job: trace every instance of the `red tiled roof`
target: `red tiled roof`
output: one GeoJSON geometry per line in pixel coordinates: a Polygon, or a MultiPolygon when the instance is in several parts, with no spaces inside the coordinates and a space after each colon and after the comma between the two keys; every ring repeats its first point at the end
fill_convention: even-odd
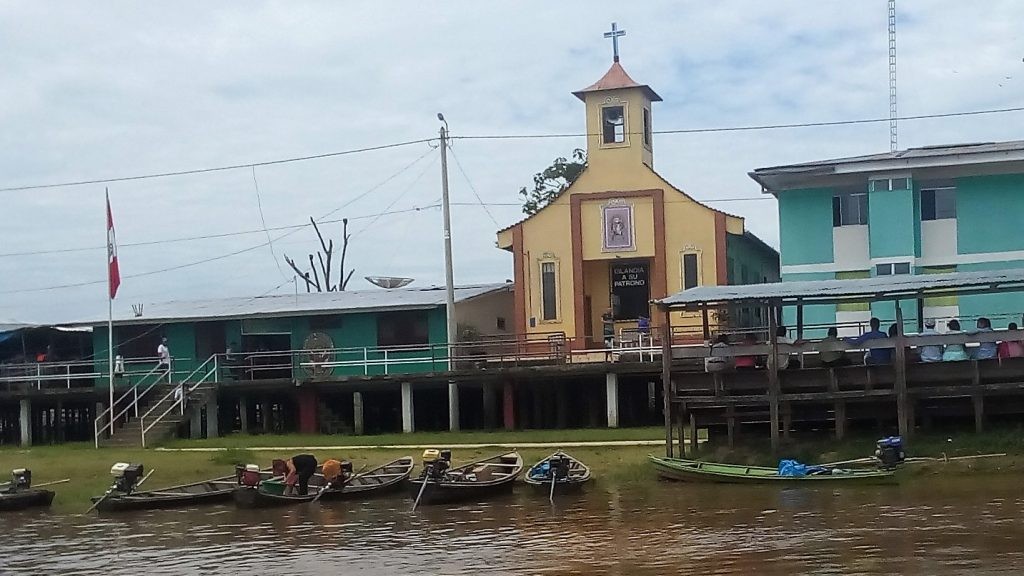
{"type": "Polygon", "coordinates": [[[585,93],[627,88],[640,88],[644,90],[651,101],[662,101],[662,98],[648,86],[635,82],[625,71],[619,62],[616,60],[602,78],[590,86],[578,91],[572,93],[583,101],[585,93]]]}

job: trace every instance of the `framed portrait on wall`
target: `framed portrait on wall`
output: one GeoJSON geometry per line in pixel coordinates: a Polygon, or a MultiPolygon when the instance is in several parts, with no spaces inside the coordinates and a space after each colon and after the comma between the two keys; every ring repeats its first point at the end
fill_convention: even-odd
{"type": "Polygon", "coordinates": [[[604,251],[628,251],[635,250],[633,223],[633,206],[620,202],[611,202],[602,207],[602,224],[603,228],[602,241],[602,247],[604,251]]]}

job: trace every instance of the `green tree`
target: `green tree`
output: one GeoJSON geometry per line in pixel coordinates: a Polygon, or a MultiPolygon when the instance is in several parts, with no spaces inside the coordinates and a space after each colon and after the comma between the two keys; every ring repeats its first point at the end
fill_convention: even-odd
{"type": "Polygon", "coordinates": [[[586,167],[586,155],[583,149],[573,149],[571,161],[564,157],[556,158],[548,168],[534,175],[533,180],[534,184],[532,191],[523,186],[519,193],[523,200],[523,212],[528,215],[535,214],[552,201],[573,184],[586,167]]]}

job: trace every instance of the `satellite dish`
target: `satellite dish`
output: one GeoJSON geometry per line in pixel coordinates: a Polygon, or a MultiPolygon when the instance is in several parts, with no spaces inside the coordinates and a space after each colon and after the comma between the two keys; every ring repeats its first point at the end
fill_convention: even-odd
{"type": "Polygon", "coordinates": [[[413,282],[414,278],[375,276],[368,276],[364,278],[369,282],[379,287],[387,289],[401,288],[413,282]]]}

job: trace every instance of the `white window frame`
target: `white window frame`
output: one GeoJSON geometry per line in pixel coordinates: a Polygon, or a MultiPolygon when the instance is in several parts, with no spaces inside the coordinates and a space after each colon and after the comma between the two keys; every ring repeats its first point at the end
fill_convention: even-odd
{"type": "Polygon", "coordinates": [[[878,262],[873,265],[874,271],[876,277],[885,276],[910,275],[914,273],[914,268],[913,263],[906,261],[895,261],[893,262],[878,262]],[[896,266],[901,266],[906,265],[908,271],[896,273],[896,266]],[[882,270],[888,270],[883,273],[882,270]]]}
{"type": "Polygon", "coordinates": [[[625,147],[629,146],[630,138],[629,128],[630,124],[628,103],[624,101],[608,101],[600,106],[599,111],[600,140],[602,148],[608,148],[625,147]],[[608,108],[622,108],[623,116],[623,142],[605,142],[604,135],[605,118],[604,111],[608,108]]]}
{"type": "Polygon", "coordinates": [[[863,214],[863,222],[851,223],[843,223],[842,201],[840,199],[840,222],[836,224],[833,212],[833,228],[852,226],[864,226],[869,225],[870,221],[869,213],[870,207],[870,199],[867,192],[841,191],[833,193],[832,201],[834,205],[836,198],[841,198],[845,196],[853,197],[854,196],[862,196],[866,199],[865,206],[865,210],[863,214]]]}
{"type": "Polygon", "coordinates": [[[685,278],[686,269],[685,262],[686,256],[692,254],[696,256],[697,266],[697,283],[695,287],[703,286],[703,265],[702,250],[698,249],[685,249],[680,252],[679,261],[680,265],[679,284],[680,290],[685,290],[686,282],[686,276],[685,278]]]}
{"type": "Polygon", "coordinates": [[[929,186],[921,188],[920,193],[921,197],[920,202],[920,217],[922,222],[934,222],[946,220],[957,220],[956,207],[956,199],[957,191],[956,186],[929,186]],[[925,219],[923,211],[924,209],[923,196],[925,192],[930,192],[934,193],[940,191],[945,191],[950,189],[953,193],[954,213],[951,217],[938,217],[938,204],[936,200],[936,218],[925,219]]]}

